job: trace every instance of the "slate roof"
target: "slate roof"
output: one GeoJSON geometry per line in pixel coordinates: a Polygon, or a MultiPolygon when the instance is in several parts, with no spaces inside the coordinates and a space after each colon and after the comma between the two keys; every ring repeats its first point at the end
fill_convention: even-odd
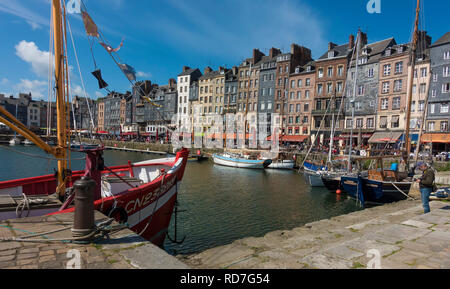
{"type": "MultiPolygon", "coordinates": [[[[349,51],[348,49],[349,43],[343,45],[337,46],[330,50],[331,51],[335,51],[336,53],[334,58],[343,57],[347,56],[349,51]]],[[[328,59],[328,52],[330,51],[328,51],[317,60],[324,60],[328,59]]]]}
{"type": "Polygon", "coordinates": [[[446,33],[431,46],[433,47],[438,46],[444,44],[450,43],[450,32],[448,32],[446,33]]]}
{"type": "Polygon", "coordinates": [[[184,72],[181,73],[177,76],[185,76],[189,75],[193,73],[197,70],[199,69],[196,68],[194,69],[189,69],[184,72]]]}

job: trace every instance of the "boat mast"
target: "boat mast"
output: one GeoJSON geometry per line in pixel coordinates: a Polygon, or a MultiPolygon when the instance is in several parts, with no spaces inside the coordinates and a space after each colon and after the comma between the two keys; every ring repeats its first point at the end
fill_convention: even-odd
{"type": "Polygon", "coordinates": [[[63,175],[67,167],[67,162],[66,158],[67,154],[64,148],[67,145],[66,140],[66,127],[67,123],[66,118],[65,92],[64,69],[64,59],[65,59],[62,33],[61,0],[53,0],[52,3],[53,11],[52,15],[53,19],[54,39],[55,65],[55,80],[57,97],[56,95],[57,121],[57,135],[59,152],[58,169],[58,193],[63,196],[65,192],[65,180],[63,175]]]}
{"type": "MultiPolygon", "coordinates": [[[[428,85],[425,97],[424,109],[421,120],[420,124],[420,128],[417,145],[414,158],[414,162],[417,163],[418,161],[419,153],[421,144],[421,140],[425,126],[425,121],[427,113],[427,109],[429,101],[429,99],[428,95],[429,95],[430,84],[428,84],[428,85]]],[[[432,83],[431,82],[432,73],[430,71],[430,79],[429,83],[432,83]]],[[[420,90],[419,92],[419,97],[420,95],[420,90]]]]}
{"type": "Polygon", "coordinates": [[[358,32],[356,48],[356,62],[355,77],[353,91],[353,99],[351,100],[352,108],[352,123],[350,135],[349,140],[350,145],[349,146],[348,167],[348,172],[352,172],[351,162],[351,158],[353,146],[353,129],[355,122],[354,120],[355,116],[355,108],[356,90],[358,75],[358,67],[359,55],[361,39],[361,32],[359,28],[358,32]]]}
{"type": "Polygon", "coordinates": [[[411,108],[412,104],[412,93],[414,76],[415,66],[415,56],[417,48],[418,36],[419,15],[420,9],[420,0],[417,0],[416,16],[415,21],[415,26],[413,36],[410,59],[411,67],[411,72],[409,76],[409,86],[407,104],[406,128],[405,137],[405,154],[404,156],[406,164],[409,164],[409,156],[411,148],[410,133],[411,108]]]}

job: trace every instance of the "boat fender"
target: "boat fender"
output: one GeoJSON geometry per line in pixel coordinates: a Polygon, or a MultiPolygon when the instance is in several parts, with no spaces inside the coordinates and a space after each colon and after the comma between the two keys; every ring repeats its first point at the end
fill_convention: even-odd
{"type": "Polygon", "coordinates": [[[112,208],[108,214],[107,214],[109,218],[113,218],[121,224],[123,224],[127,222],[128,220],[128,215],[125,209],[121,207],[115,207],[113,208],[112,208]]]}

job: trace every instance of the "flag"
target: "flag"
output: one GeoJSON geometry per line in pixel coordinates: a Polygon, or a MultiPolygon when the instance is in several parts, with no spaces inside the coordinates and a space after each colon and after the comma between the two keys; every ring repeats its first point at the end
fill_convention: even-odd
{"type": "Polygon", "coordinates": [[[97,26],[89,15],[86,11],[81,11],[83,21],[85,26],[86,32],[88,36],[99,37],[98,29],[97,26]]]}
{"type": "Polygon", "coordinates": [[[106,49],[108,53],[117,52],[120,50],[123,45],[124,40],[123,39],[119,46],[115,49],[114,49],[109,45],[102,42],[99,42],[100,45],[106,49]]]}
{"type": "Polygon", "coordinates": [[[118,64],[120,68],[128,79],[131,81],[135,81],[136,79],[136,73],[133,67],[130,66],[126,64],[118,64]]]}
{"type": "Polygon", "coordinates": [[[108,84],[102,79],[101,70],[99,69],[92,72],[92,75],[98,80],[99,88],[100,89],[102,89],[108,87],[108,84]]]}
{"type": "Polygon", "coordinates": [[[68,15],[69,14],[81,14],[81,5],[80,0],[69,0],[66,6],[68,15]]]}

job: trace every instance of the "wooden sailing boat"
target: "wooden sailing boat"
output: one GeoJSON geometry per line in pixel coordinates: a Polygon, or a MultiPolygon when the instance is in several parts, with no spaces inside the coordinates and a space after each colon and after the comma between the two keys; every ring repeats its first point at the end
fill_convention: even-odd
{"type": "Polygon", "coordinates": [[[70,154],[68,131],[67,127],[68,123],[68,64],[65,47],[65,6],[61,6],[61,0],[52,0],[52,12],[55,58],[55,80],[57,95],[57,131],[58,143],[56,147],[51,147],[8,112],[0,106],[0,121],[35,144],[58,160],[58,171],[56,175],[49,175],[23,179],[0,182],[0,220],[56,214],[62,214],[74,211],[72,204],[74,196],[72,188],[74,182],[84,177],[88,177],[96,181],[94,208],[108,216],[113,217],[120,222],[128,224],[129,228],[141,236],[158,245],[163,244],[177,198],[178,186],[183,177],[189,151],[183,149],[173,158],[159,159],[108,168],[104,165],[102,154],[103,148],[82,151],[86,156],[86,170],[73,172],[69,171],[67,164],[70,154]]]}
{"type": "MultiPolygon", "coordinates": [[[[359,174],[356,176],[349,175],[341,177],[341,183],[345,191],[351,196],[357,199],[363,206],[366,201],[377,203],[388,203],[407,199],[412,183],[411,178],[405,173],[400,173],[394,170],[387,170],[383,168],[383,160],[387,158],[399,158],[399,156],[381,156],[377,157],[373,157],[355,158],[358,160],[377,160],[377,170],[369,170],[365,175],[359,174]]],[[[405,140],[405,149],[402,157],[408,168],[410,156],[411,141],[409,136],[410,132],[411,106],[412,102],[412,89],[414,73],[415,60],[418,38],[418,32],[420,5],[420,0],[417,0],[416,17],[410,56],[411,70],[409,82],[410,88],[408,92],[405,140]]]]}

